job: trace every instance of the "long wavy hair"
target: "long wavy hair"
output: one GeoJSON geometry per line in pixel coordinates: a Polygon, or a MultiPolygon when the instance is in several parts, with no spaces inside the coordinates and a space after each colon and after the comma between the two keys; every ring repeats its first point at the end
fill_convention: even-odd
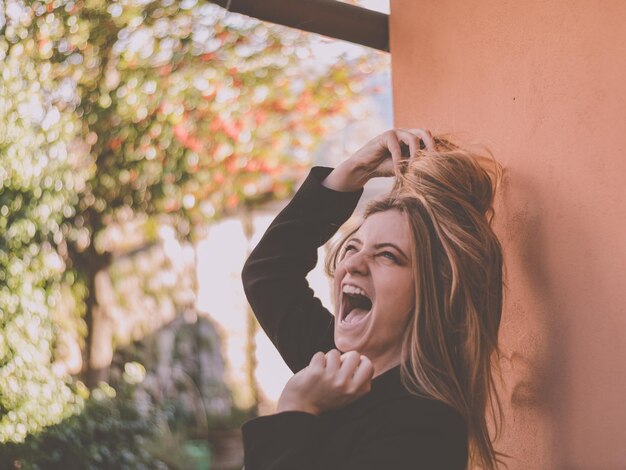
{"type": "MultiPolygon", "coordinates": [[[[401,353],[401,376],[404,386],[415,395],[444,402],[458,411],[464,418],[468,432],[469,465],[492,470],[502,461],[497,456],[509,456],[495,450],[489,434],[486,412],[490,409],[495,427],[494,442],[501,432],[504,417],[494,378],[502,353],[497,342],[503,303],[503,257],[501,245],[491,226],[494,215],[493,205],[495,193],[501,181],[502,167],[488,150],[481,153],[460,148],[443,136],[435,136],[435,149],[421,149],[416,157],[405,161],[390,193],[383,198],[372,201],[367,205],[360,223],[372,214],[393,209],[398,210],[407,217],[413,238],[411,254],[415,275],[416,305],[403,338],[401,353]]],[[[326,273],[332,277],[343,253],[345,242],[358,230],[357,226],[335,241],[326,258],[326,273]]]]}

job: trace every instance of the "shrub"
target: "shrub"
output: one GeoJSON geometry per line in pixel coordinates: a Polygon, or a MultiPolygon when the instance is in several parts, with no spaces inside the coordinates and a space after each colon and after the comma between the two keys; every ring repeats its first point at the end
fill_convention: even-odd
{"type": "Polygon", "coordinates": [[[106,395],[107,390],[113,390],[105,386],[105,389],[97,389],[87,401],[83,412],[70,417],[35,434],[30,435],[21,443],[7,443],[0,450],[0,469],[46,470],[55,469],[71,470],[108,469],[169,469],[166,464],[156,459],[146,448],[146,444],[156,435],[154,423],[142,417],[126,400],[116,399],[106,395]]]}

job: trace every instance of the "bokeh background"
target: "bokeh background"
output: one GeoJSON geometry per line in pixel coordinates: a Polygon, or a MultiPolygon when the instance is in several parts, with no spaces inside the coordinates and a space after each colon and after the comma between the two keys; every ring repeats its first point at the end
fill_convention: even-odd
{"type": "MultiPolygon", "coordinates": [[[[56,0],[0,1],[0,468],[241,468],[240,425],[248,418],[271,411],[290,374],[248,310],[239,275],[247,253],[314,164],[334,166],[375,135],[392,126],[389,54],[241,16],[202,0],[56,0]]],[[[310,283],[328,305],[328,283],[319,269],[310,275],[310,283]]],[[[389,13],[387,0],[350,2],[389,13]]],[[[385,189],[385,183],[373,183],[364,199],[385,189]]]]}

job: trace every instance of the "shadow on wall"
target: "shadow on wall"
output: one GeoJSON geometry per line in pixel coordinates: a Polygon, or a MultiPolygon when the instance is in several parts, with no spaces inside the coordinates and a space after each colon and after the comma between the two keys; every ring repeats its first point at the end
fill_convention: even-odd
{"type": "Polygon", "coordinates": [[[500,343],[504,354],[501,363],[504,385],[498,388],[501,394],[505,418],[503,439],[499,440],[498,450],[511,454],[510,469],[521,468],[519,458],[527,465],[526,456],[512,454],[513,449],[519,449],[519,441],[516,436],[524,435],[532,456],[551,456],[551,462],[536,462],[534,468],[554,468],[564,459],[557,454],[562,447],[555,439],[564,439],[556,433],[564,408],[563,398],[565,390],[566,352],[568,341],[567,332],[559,328],[565,321],[565,314],[559,306],[556,288],[547,266],[548,251],[546,221],[542,217],[542,191],[529,177],[517,173],[513,174],[506,168],[500,197],[496,202],[495,229],[503,246],[505,262],[505,278],[504,307],[500,338],[500,343]],[[534,436],[529,442],[527,436],[534,436]]]}

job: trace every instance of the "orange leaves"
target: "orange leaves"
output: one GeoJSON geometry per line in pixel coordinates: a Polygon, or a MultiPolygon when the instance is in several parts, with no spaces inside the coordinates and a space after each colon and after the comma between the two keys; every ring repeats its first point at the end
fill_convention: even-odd
{"type": "Polygon", "coordinates": [[[191,135],[183,145],[187,148],[195,152],[201,152],[203,149],[203,145],[201,141],[197,138],[191,135]]]}
{"type": "Polygon", "coordinates": [[[232,194],[226,198],[226,205],[229,209],[233,209],[234,208],[238,205],[240,201],[240,197],[236,194],[232,194]]]}
{"type": "Polygon", "coordinates": [[[173,132],[175,136],[181,143],[186,141],[189,137],[189,132],[185,124],[181,123],[176,125],[173,128],[173,132]]]}
{"type": "Polygon", "coordinates": [[[260,108],[253,113],[255,125],[257,126],[261,126],[262,125],[267,121],[268,117],[268,113],[264,110],[260,108]]]}
{"type": "Polygon", "coordinates": [[[239,138],[239,136],[243,129],[244,125],[243,121],[236,121],[232,119],[222,119],[218,116],[216,116],[211,123],[209,127],[211,132],[216,133],[222,131],[229,137],[235,141],[239,138]]]}
{"type": "Polygon", "coordinates": [[[163,208],[166,213],[170,213],[179,210],[181,206],[181,202],[177,199],[173,198],[170,198],[165,201],[163,208]]]}
{"type": "Polygon", "coordinates": [[[220,185],[224,182],[225,178],[223,173],[219,171],[217,171],[213,173],[213,178],[215,182],[219,185],[220,185]]]}
{"type": "Polygon", "coordinates": [[[312,105],[317,108],[317,104],[313,103],[314,99],[312,93],[307,90],[301,94],[295,106],[295,111],[300,112],[304,112],[308,110],[312,105]]]}
{"type": "Polygon", "coordinates": [[[209,127],[209,129],[211,132],[215,132],[219,131],[222,122],[220,118],[219,117],[215,117],[213,121],[211,123],[209,127]]]}
{"type": "Polygon", "coordinates": [[[108,143],[108,148],[114,151],[117,151],[121,146],[123,142],[122,138],[118,137],[111,139],[108,143]]]}
{"type": "Polygon", "coordinates": [[[183,147],[191,150],[195,152],[200,152],[204,149],[201,140],[191,134],[184,123],[178,123],[173,128],[173,132],[176,139],[180,142],[183,147]]]}
{"type": "Polygon", "coordinates": [[[262,167],[260,163],[256,160],[251,160],[245,165],[244,169],[249,172],[255,172],[261,170],[262,167]]]}
{"type": "Polygon", "coordinates": [[[161,77],[165,77],[170,75],[173,69],[173,67],[171,64],[167,64],[158,68],[158,73],[161,77]]]}
{"type": "Polygon", "coordinates": [[[241,122],[237,122],[231,119],[223,121],[222,128],[226,134],[234,140],[237,140],[241,131],[243,126],[241,122]]]}
{"type": "Polygon", "coordinates": [[[235,156],[231,155],[225,161],[225,167],[227,171],[227,172],[232,174],[237,172],[239,166],[238,163],[237,159],[235,156]]]}

